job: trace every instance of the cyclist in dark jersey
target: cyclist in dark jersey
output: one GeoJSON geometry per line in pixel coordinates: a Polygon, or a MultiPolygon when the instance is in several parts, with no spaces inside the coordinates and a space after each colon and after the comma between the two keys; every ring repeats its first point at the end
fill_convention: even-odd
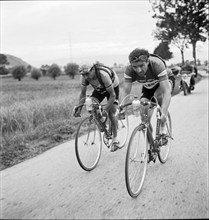
{"type": "MultiPolygon", "coordinates": [[[[95,98],[100,102],[98,103],[102,102],[106,96],[108,103],[104,106],[103,110],[104,110],[109,113],[108,114],[113,126],[113,138],[112,142],[111,151],[112,152],[116,151],[118,148],[119,142],[117,139],[117,120],[115,116],[116,111],[117,109],[119,94],[119,80],[117,75],[114,70],[110,69],[110,68],[103,65],[97,64],[96,64],[92,66],[87,65],[83,65],[80,67],[81,79],[81,91],[79,99],[79,104],[83,104],[82,103],[80,103],[85,101],[84,97],[86,97],[86,93],[87,87],[89,84],[94,88],[93,92],[91,96],[95,98]]],[[[75,110],[74,116],[76,117],[80,115],[81,109],[81,108],[75,110]]]]}
{"type": "Polygon", "coordinates": [[[149,100],[155,95],[161,107],[162,111],[161,117],[162,127],[162,134],[163,132],[167,114],[171,99],[171,93],[175,85],[175,79],[173,74],[171,70],[167,69],[166,65],[163,59],[158,56],[153,54],[149,54],[148,50],[142,49],[137,48],[130,53],[129,58],[130,65],[126,68],[124,76],[125,79],[124,84],[124,92],[123,97],[127,96],[131,91],[132,87],[132,83],[136,81],[143,84],[142,88],[142,92],[141,101],[145,101],[149,100]]]}
{"type": "MultiPolygon", "coordinates": [[[[197,76],[197,68],[189,63],[189,61],[186,61],[184,65],[182,66],[180,74],[185,73],[191,76],[190,80],[191,90],[194,90],[195,88],[195,78],[193,77],[197,76]]],[[[182,81],[180,81],[180,88],[182,85],[182,81]]]]}

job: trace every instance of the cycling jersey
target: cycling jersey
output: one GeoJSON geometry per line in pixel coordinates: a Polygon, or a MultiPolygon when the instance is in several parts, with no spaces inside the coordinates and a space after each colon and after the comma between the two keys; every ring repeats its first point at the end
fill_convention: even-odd
{"type": "Polygon", "coordinates": [[[119,80],[117,75],[114,70],[111,69],[107,67],[103,66],[101,66],[97,65],[97,70],[100,75],[102,82],[102,84],[98,78],[94,79],[85,79],[81,74],[81,84],[84,86],[88,86],[89,84],[98,92],[102,94],[106,92],[106,89],[113,85],[114,88],[118,86],[119,84],[119,80]],[[111,76],[113,72],[114,75],[111,79],[111,76]]]}
{"type": "Polygon", "coordinates": [[[173,76],[173,72],[168,69],[167,68],[164,61],[160,58],[154,55],[151,55],[151,53],[148,59],[149,65],[148,63],[148,68],[144,76],[139,76],[134,70],[131,65],[128,66],[125,71],[124,77],[126,82],[131,82],[138,81],[139,83],[143,83],[143,87],[150,89],[154,88],[159,82],[159,80],[162,80],[170,78],[170,76],[173,76]]]}

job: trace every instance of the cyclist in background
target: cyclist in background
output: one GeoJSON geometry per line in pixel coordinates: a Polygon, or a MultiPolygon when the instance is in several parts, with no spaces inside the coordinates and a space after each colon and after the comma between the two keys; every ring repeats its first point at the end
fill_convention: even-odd
{"type": "Polygon", "coordinates": [[[125,80],[124,83],[124,89],[123,98],[130,94],[132,87],[132,83],[136,81],[143,84],[142,88],[142,92],[141,101],[148,101],[155,95],[161,108],[161,134],[165,133],[165,124],[171,99],[171,93],[175,85],[175,79],[173,74],[171,70],[166,67],[164,60],[160,57],[154,54],[150,54],[147,50],[143,49],[135,48],[129,55],[129,59],[130,65],[126,69],[124,75],[125,80]]]}
{"type": "MultiPolygon", "coordinates": [[[[115,152],[118,148],[119,142],[117,139],[117,131],[118,123],[117,119],[115,115],[117,108],[118,104],[119,92],[119,80],[117,75],[114,70],[110,68],[100,64],[95,64],[91,66],[87,65],[82,65],[79,70],[81,74],[81,91],[79,99],[79,104],[83,104],[85,101],[86,94],[87,86],[90,84],[94,89],[91,96],[95,98],[101,103],[106,96],[107,100],[107,104],[104,106],[103,110],[107,112],[111,121],[112,125],[113,133],[113,139],[111,148],[111,152],[115,152]]],[[[74,116],[76,117],[80,116],[81,110],[81,108],[79,108],[74,112],[74,116]]]]}
{"type": "MultiPolygon", "coordinates": [[[[183,65],[181,69],[181,74],[183,71],[190,75],[191,74],[190,82],[191,88],[191,90],[194,90],[195,86],[195,76],[197,76],[197,68],[189,63],[189,61],[186,61],[184,65],[183,65]]],[[[182,86],[181,81],[180,82],[180,86],[182,86]]]]}

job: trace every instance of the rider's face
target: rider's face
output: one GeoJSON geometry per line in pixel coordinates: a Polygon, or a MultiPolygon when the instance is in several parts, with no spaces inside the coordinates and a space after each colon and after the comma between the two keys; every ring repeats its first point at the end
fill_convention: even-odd
{"type": "Polygon", "coordinates": [[[132,66],[132,67],[136,73],[140,75],[144,75],[146,72],[148,68],[148,62],[147,62],[137,61],[139,62],[135,62],[131,64],[132,66]]]}
{"type": "Polygon", "coordinates": [[[86,79],[90,79],[90,80],[94,78],[94,74],[95,75],[93,70],[89,71],[89,72],[84,74],[83,77],[86,79]]]}

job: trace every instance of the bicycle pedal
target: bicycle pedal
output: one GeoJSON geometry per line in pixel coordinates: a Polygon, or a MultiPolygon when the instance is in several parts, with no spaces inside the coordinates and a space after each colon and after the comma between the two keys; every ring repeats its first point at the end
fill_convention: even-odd
{"type": "Polygon", "coordinates": [[[156,162],[157,154],[158,153],[154,153],[153,156],[152,161],[155,163],[156,162]]]}
{"type": "Polygon", "coordinates": [[[162,140],[159,141],[159,146],[164,146],[168,144],[168,140],[166,139],[162,140]]]}
{"type": "Polygon", "coordinates": [[[150,163],[152,161],[155,163],[157,157],[157,153],[152,153],[149,149],[148,154],[149,152],[148,163],[150,163]]]}
{"type": "Polygon", "coordinates": [[[152,161],[155,163],[157,157],[157,153],[154,152],[153,154],[153,149],[152,152],[150,150],[149,156],[148,163],[152,161]]]}

